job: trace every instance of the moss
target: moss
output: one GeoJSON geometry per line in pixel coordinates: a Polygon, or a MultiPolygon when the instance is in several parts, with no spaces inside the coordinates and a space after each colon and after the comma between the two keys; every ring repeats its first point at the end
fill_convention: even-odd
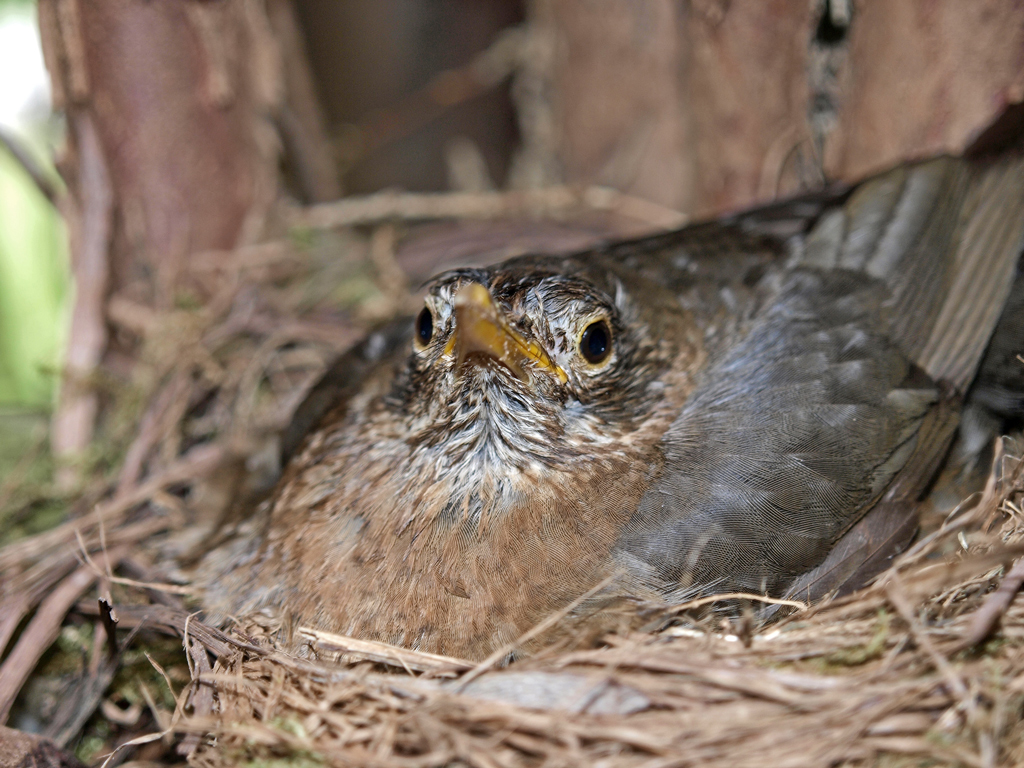
{"type": "Polygon", "coordinates": [[[238,764],[251,768],[318,768],[326,764],[324,759],[312,753],[303,750],[295,752],[285,757],[257,758],[238,764]]]}
{"type": "MultiPolygon", "coordinates": [[[[228,748],[218,755],[225,765],[239,766],[241,768],[318,768],[329,764],[327,759],[315,752],[305,749],[294,749],[278,746],[273,747],[251,743],[242,748],[228,748]]],[[[283,721],[276,720],[271,723],[277,727],[284,725],[283,721]]],[[[287,726],[282,729],[296,736],[287,726]]]]}
{"type": "Polygon", "coordinates": [[[890,635],[890,614],[883,608],[879,608],[877,615],[877,621],[875,631],[868,643],[838,650],[825,655],[819,660],[823,672],[830,668],[859,666],[879,658],[885,653],[890,635]]]}

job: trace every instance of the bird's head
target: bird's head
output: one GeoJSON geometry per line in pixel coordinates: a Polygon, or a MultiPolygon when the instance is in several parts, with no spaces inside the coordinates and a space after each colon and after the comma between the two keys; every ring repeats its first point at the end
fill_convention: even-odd
{"type": "Polygon", "coordinates": [[[414,320],[412,351],[388,401],[409,422],[409,442],[431,449],[440,449],[452,463],[476,459],[507,465],[541,464],[555,465],[604,445],[610,451],[625,446],[665,402],[665,393],[679,355],[694,356],[694,342],[677,305],[661,288],[618,274],[614,264],[591,258],[585,263],[569,258],[524,257],[487,269],[465,269],[445,273],[430,283],[424,306],[414,320]]]}

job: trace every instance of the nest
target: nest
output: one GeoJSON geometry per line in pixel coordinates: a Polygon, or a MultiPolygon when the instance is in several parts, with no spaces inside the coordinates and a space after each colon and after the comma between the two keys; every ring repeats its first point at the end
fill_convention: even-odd
{"type": "MultiPolygon", "coordinates": [[[[0,647],[8,650],[0,671],[0,713],[15,725],[37,718],[47,736],[95,764],[286,765],[659,766],[1011,765],[1024,763],[1024,601],[1013,602],[1024,574],[1024,462],[1017,444],[1003,440],[985,490],[969,498],[870,586],[848,597],[815,606],[787,605],[788,616],[767,625],[700,612],[710,599],[679,607],[667,630],[608,637],[591,650],[550,650],[500,669],[501,653],[479,664],[295,628],[306,652],[298,656],[274,645],[276,628],[244,623],[221,632],[194,616],[169,563],[181,562],[225,518],[238,512],[234,499],[256,497],[275,477],[276,436],[323,367],[373,323],[415,306],[407,285],[438,267],[428,249],[396,250],[402,231],[392,225],[322,230],[400,216],[402,202],[387,198],[384,213],[321,210],[303,236],[222,255],[215,270],[199,274],[196,302],[161,314],[121,296],[109,305],[122,344],[138,362],[127,379],[93,383],[104,391],[103,447],[82,470],[87,481],[69,501],[67,522],[0,548],[0,647]],[[43,706],[30,695],[57,664],[55,653],[78,659],[43,706]]],[[[0,494],[17,511],[54,502],[54,488],[10,488],[0,494]]],[[[525,245],[580,247],[590,235],[566,229],[525,245]]],[[[510,198],[485,214],[500,217],[524,201],[510,198]]],[[[578,206],[586,197],[563,191],[558,206],[578,206]]]]}

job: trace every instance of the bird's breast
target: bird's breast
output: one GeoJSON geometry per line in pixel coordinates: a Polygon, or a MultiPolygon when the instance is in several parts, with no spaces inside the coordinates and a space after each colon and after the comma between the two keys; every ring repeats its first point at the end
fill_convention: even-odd
{"type": "MultiPolygon", "coordinates": [[[[232,562],[217,564],[221,575],[210,581],[208,605],[223,595],[225,612],[240,614],[262,610],[286,614],[293,626],[310,626],[430,651],[477,658],[516,638],[618,572],[612,550],[657,468],[658,442],[691,387],[684,376],[682,384],[667,380],[658,405],[641,427],[622,436],[568,403],[559,403],[561,416],[544,415],[482,389],[473,402],[452,398],[440,404],[451,411],[424,415],[419,421],[397,418],[385,407],[361,406],[342,423],[320,430],[292,462],[273,497],[261,535],[232,562]]],[[[603,597],[580,609],[594,631],[612,628],[592,618],[601,611],[616,623],[623,614],[606,610],[619,594],[612,585],[603,597]]],[[[559,624],[569,632],[574,621],[559,624]]]]}

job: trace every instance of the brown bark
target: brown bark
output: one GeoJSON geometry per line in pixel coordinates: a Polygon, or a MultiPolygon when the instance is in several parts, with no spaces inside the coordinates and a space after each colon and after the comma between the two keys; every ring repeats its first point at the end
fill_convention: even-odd
{"type": "Polygon", "coordinates": [[[305,202],[316,203],[334,200],[341,196],[341,186],[338,178],[336,160],[327,134],[324,116],[320,107],[316,86],[306,53],[306,46],[290,0],[269,0],[267,10],[273,33],[282,51],[283,76],[285,81],[285,98],[278,115],[278,125],[290,160],[291,174],[305,202]]]}
{"type": "Polygon", "coordinates": [[[819,184],[825,178],[852,180],[910,157],[962,150],[1007,105],[1024,101],[1024,8],[1015,0],[911,0],[894,3],[866,0],[850,5],[844,0],[810,3],[805,0],[709,0],[587,3],[582,0],[533,0],[532,18],[549,29],[558,49],[548,77],[557,130],[554,142],[566,183],[603,183],[698,216],[743,206],[819,184]]]}
{"type": "Polygon", "coordinates": [[[275,190],[274,139],[263,117],[278,100],[281,86],[275,46],[260,5],[251,1],[155,3],[138,0],[79,0],[80,27],[90,91],[86,103],[74,106],[93,112],[109,165],[123,225],[117,235],[112,274],[115,291],[135,280],[156,276],[149,298],[159,305],[172,304],[179,271],[188,252],[229,248],[257,238],[275,190]]]}
{"type": "Polygon", "coordinates": [[[684,33],[688,42],[687,87],[684,97],[694,128],[693,212],[699,215],[747,205],[798,189],[801,184],[788,161],[797,147],[811,136],[807,120],[807,54],[814,23],[807,0],[726,3],[717,1],[692,2],[684,33]]]}
{"type": "Polygon", "coordinates": [[[556,144],[567,182],[605,185],[676,208],[689,208],[693,190],[684,180],[693,176],[693,157],[686,151],[690,140],[685,108],[681,98],[681,64],[685,49],[677,3],[662,0],[640,3],[618,0],[596,3],[571,1],[542,3],[555,30],[553,102],[557,128],[556,144]]]}
{"type": "Polygon", "coordinates": [[[67,214],[77,292],[69,341],[68,381],[53,421],[52,440],[55,455],[77,454],[89,442],[97,401],[84,383],[99,363],[106,347],[105,300],[112,293],[124,293],[160,309],[173,306],[177,292],[185,288],[202,295],[202,284],[191,284],[185,271],[189,253],[227,249],[259,238],[276,193],[277,143],[269,118],[281,100],[282,85],[278,52],[262,3],[252,0],[158,3],[141,0],[39,0],[39,16],[45,56],[53,85],[55,108],[66,111],[69,127],[68,148],[59,165],[68,183],[67,214]]]}
{"type": "Polygon", "coordinates": [[[596,4],[572,0],[553,4],[543,10],[555,26],[558,49],[553,75],[560,152],[567,182],[607,184],[670,207],[699,213],[738,206],[797,187],[797,179],[783,172],[792,148],[808,137],[807,116],[806,50],[813,20],[806,0],[776,0],[754,3],[695,2],[684,4],[663,0],[641,3],[618,1],[596,4]]]}
{"type": "Polygon", "coordinates": [[[847,62],[841,73],[842,100],[837,128],[826,143],[826,167],[831,176],[847,179],[859,177],[907,157],[961,150],[1008,105],[1024,100],[1024,7],[1012,0],[976,0],[967,3],[956,0],[906,0],[902,2],[875,2],[857,2],[847,62]]]}
{"type": "MultiPolygon", "coordinates": [[[[89,441],[98,407],[98,398],[87,380],[100,362],[107,345],[107,330],[104,315],[104,301],[109,279],[108,255],[110,246],[113,212],[113,195],[109,174],[92,117],[87,112],[73,116],[69,127],[76,153],[76,174],[80,184],[79,195],[66,197],[61,203],[70,238],[70,250],[75,291],[65,364],[65,374],[60,403],[52,418],[51,447],[55,456],[69,456],[83,449],[89,441]]],[[[68,475],[61,482],[70,480],[68,475]]]]}

